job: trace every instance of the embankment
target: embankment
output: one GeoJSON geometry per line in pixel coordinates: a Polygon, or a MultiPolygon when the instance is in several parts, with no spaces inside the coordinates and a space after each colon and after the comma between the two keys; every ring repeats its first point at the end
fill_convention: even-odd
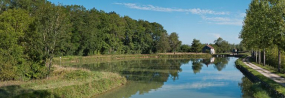
{"type": "Polygon", "coordinates": [[[285,87],[284,87],[272,80],[264,76],[260,73],[244,64],[241,58],[239,59],[234,63],[236,63],[236,67],[252,81],[256,83],[258,82],[266,88],[271,94],[272,95],[278,98],[285,98],[285,87]]]}
{"type": "Polygon", "coordinates": [[[60,65],[65,65],[74,64],[72,65],[80,64],[85,63],[83,64],[94,63],[103,62],[120,61],[130,60],[145,59],[181,59],[198,58],[208,58],[212,57],[212,55],[204,53],[167,53],[162,53],[160,54],[141,54],[117,55],[104,55],[86,56],[70,56],[58,57],[54,58],[54,60],[55,64],[60,65]]]}
{"type": "Polygon", "coordinates": [[[95,72],[84,69],[68,68],[66,68],[56,67],[54,72],[52,74],[49,79],[36,80],[23,82],[24,81],[8,81],[0,83],[0,98],[10,98],[14,97],[27,98],[37,98],[35,97],[43,98],[47,98],[45,97],[52,98],[88,98],[92,96],[100,94],[107,91],[125,84],[126,83],[126,79],[118,74],[114,73],[106,72],[95,72]]]}

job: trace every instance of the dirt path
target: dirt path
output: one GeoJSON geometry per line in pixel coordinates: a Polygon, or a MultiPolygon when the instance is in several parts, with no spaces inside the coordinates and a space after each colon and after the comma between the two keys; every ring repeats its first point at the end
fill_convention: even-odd
{"type": "Polygon", "coordinates": [[[249,62],[248,59],[243,59],[243,63],[244,63],[251,68],[257,71],[266,77],[271,79],[283,86],[285,86],[285,78],[282,78],[282,77],[267,70],[260,67],[249,62]]]}

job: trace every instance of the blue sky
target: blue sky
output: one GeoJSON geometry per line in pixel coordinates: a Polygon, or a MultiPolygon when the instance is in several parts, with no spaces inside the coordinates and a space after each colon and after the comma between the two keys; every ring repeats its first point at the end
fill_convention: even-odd
{"type": "Polygon", "coordinates": [[[238,38],[240,30],[241,32],[244,17],[247,8],[251,1],[252,0],[47,0],[56,4],[60,3],[64,5],[72,5],[70,4],[82,5],[88,9],[95,8],[99,10],[104,10],[105,12],[109,12],[114,11],[122,16],[129,16],[134,19],[141,19],[162,24],[169,34],[172,32],[177,32],[181,41],[185,44],[191,45],[193,38],[199,39],[203,43],[211,43],[219,37],[221,37],[231,43],[239,44],[240,40],[238,38]]]}

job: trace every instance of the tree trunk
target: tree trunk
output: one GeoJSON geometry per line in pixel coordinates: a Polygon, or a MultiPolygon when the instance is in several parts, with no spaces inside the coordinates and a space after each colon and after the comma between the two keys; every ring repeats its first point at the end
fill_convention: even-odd
{"type": "Polygon", "coordinates": [[[257,63],[261,64],[261,51],[259,49],[258,51],[259,55],[258,53],[259,57],[257,58],[259,58],[259,62],[257,63]]]}
{"type": "Polygon", "coordinates": [[[251,56],[253,60],[254,58],[254,52],[252,48],[251,52],[251,56]]]}
{"type": "Polygon", "coordinates": [[[258,62],[257,55],[257,51],[255,51],[255,62],[257,63],[258,62]]]}
{"type": "Polygon", "coordinates": [[[281,70],[281,51],[282,50],[278,49],[278,72],[281,72],[280,68],[281,70]]]}
{"type": "Polygon", "coordinates": [[[263,50],[263,66],[267,65],[266,64],[266,58],[265,51],[265,47],[263,50]]]}

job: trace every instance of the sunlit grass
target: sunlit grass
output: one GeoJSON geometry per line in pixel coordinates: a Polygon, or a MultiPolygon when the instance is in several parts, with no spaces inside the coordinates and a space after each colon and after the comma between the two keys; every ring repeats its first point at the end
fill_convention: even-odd
{"type": "Polygon", "coordinates": [[[39,96],[50,97],[65,97],[72,98],[89,97],[102,93],[115,87],[117,87],[126,83],[126,79],[118,74],[109,72],[100,72],[90,71],[86,69],[72,68],[65,68],[57,66],[55,66],[55,70],[50,76],[48,79],[35,80],[29,81],[14,81],[6,82],[5,81],[6,85],[0,85],[0,90],[8,93],[0,93],[0,97],[18,97],[16,96],[27,97],[39,96]]]}
{"type": "Polygon", "coordinates": [[[134,60],[151,59],[166,59],[164,58],[171,59],[181,59],[198,58],[208,58],[212,57],[212,55],[204,53],[167,53],[163,53],[159,54],[131,54],[113,55],[103,55],[85,56],[65,56],[60,58],[60,57],[53,58],[56,65],[62,65],[64,66],[69,65],[84,64],[88,64],[104,62],[124,61],[130,60],[134,60]]]}

